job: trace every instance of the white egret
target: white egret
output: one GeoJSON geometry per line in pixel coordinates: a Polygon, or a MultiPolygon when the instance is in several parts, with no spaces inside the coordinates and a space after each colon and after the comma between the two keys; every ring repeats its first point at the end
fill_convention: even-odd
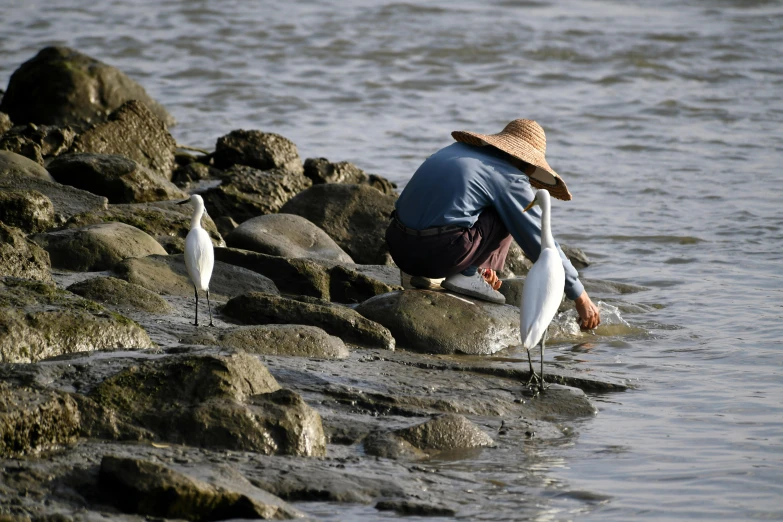
{"type": "Polygon", "coordinates": [[[548,190],[537,190],[533,200],[524,210],[525,212],[537,204],[542,210],[541,225],[541,253],[527,275],[522,292],[520,330],[523,348],[527,350],[531,376],[526,385],[534,381],[538,382],[540,391],[544,391],[543,360],[547,329],[557,311],[564,292],[565,276],[563,263],[555,244],[551,231],[550,196],[548,190]],[[530,356],[530,350],[541,344],[541,366],[540,375],[535,374],[530,356]]]}
{"type": "Polygon", "coordinates": [[[210,320],[209,326],[214,326],[211,311],[211,305],[209,299],[209,282],[212,274],[214,263],[214,254],[213,245],[208,234],[201,226],[201,220],[205,211],[204,203],[202,197],[198,195],[193,195],[188,199],[178,204],[192,203],[194,207],[194,212],[191,219],[190,230],[186,238],[184,255],[186,268],[195,290],[196,309],[194,325],[198,327],[198,312],[199,290],[205,291],[207,300],[210,320]]]}

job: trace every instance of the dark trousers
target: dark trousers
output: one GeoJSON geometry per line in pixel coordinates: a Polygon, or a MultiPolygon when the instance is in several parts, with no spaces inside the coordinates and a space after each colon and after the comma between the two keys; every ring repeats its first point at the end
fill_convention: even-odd
{"type": "Polygon", "coordinates": [[[432,278],[442,278],[459,273],[471,266],[490,268],[497,271],[503,269],[512,238],[496,211],[492,207],[483,211],[472,228],[448,231],[438,235],[418,236],[407,233],[398,227],[393,219],[386,231],[386,240],[393,260],[402,271],[411,275],[432,278]]]}

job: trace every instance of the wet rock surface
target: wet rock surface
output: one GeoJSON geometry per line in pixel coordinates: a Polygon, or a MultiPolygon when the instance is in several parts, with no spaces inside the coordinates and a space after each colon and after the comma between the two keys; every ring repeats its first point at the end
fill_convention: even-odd
{"type": "Polygon", "coordinates": [[[386,195],[367,185],[343,184],[322,184],[315,185],[299,194],[280,208],[280,212],[300,215],[312,222],[330,235],[351,257],[356,262],[362,264],[391,264],[385,240],[385,233],[397,196],[386,195]]]}
{"type": "Polygon", "coordinates": [[[126,317],[109,311],[97,303],[87,300],[48,284],[12,278],[0,278],[0,362],[30,362],[71,352],[124,348],[149,348],[153,343],[142,327],[126,317]]]}
{"type": "Polygon", "coordinates": [[[26,233],[42,232],[54,226],[55,220],[54,207],[49,199],[38,191],[32,190],[2,190],[0,194],[0,221],[10,226],[20,228],[26,233]]]}
{"type": "MultiPolygon", "coordinates": [[[[193,283],[189,279],[182,254],[170,255],[153,255],[142,258],[131,258],[114,265],[113,270],[119,278],[162,295],[175,295],[192,297],[194,293],[193,283]]],[[[240,267],[216,261],[213,270],[210,286],[211,294],[217,298],[236,296],[248,291],[264,292],[271,295],[279,293],[274,283],[262,275],[240,267]]]]}
{"type": "MultiPolygon", "coordinates": [[[[171,254],[184,252],[185,239],[190,229],[190,223],[193,211],[191,205],[179,205],[175,202],[153,202],[149,203],[110,205],[106,208],[91,211],[78,214],[70,218],[64,226],[71,228],[77,228],[104,222],[120,222],[137,228],[145,232],[154,238],[171,254]]],[[[224,246],[224,241],[215,224],[209,215],[205,214],[201,222],[202,227],[209,234],[214,246],[224,246]]]]}
{"type": "Polygon", "coordinates": [[[225,239],[227,246],[287,258],[312,258],[330,260],[345,263],[353,263],[352,259],[322,230],[301,216],[289,214],[270,214],[249,219],[241,224],[228,235],[225,239]]]}
{"type": "Polygon", "coordinates": [[[153,172],[124,156],[113,154],[101,154],[81,153],[62,155],[48,164],[48,171],[56,181],[106,197],[111,204],[128,203],[138,203],[167,200],[186,200],[186,194],[165,178],[153,172]]]}
{"type": "Polygon", "coordinates": [[[111,113],[106,121],[97,123],[76,137],[70,150],[73,153],[122,154],[170,181],[175,164],[176,142],[168,131],[165,123],[156,116],[142,103],[136,100],[132,100],[125,103],[111,113]]]}
{"type": "Polygon", "coordinates": [[[7,90],[0,104],[0,110],[7,113],[15,123],[20,124],[31,122],[52,125],[83,125],[101,118],[130,99],[141,100],[170,125],[175,122],[163,107],[152,100],[141,86],[116,68],[67,47],[48,47],[43,49],[34,57],[20,66],[11,77],[7,90]]]}
{"type": "Polygon", "coordinates": [[[32,239],[48,252],[54,267],[80,271],[108,270],[124,259],[142,257],[155,254],[166,255],[166,251],[155,239],[139,229],[123,223],[102,223],[79,228],[63,230],[33,235],[32,239]]]}

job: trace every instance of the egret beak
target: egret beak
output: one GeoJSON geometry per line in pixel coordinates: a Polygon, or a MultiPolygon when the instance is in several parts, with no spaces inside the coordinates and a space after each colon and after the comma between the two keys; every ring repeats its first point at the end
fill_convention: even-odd
{"type": "Polygon", "coordinates": [[[534,206],[535,206],[537,202],[535,198],[524,208],[523,212],[527,212],[529,210],[534,206]]]}
{"type": "Polygon", "coordinates": [[[181,205],[186,204],[190,202],[190,199],[187,199],[183,201],[177,203],[177,205],[181,205]]]}

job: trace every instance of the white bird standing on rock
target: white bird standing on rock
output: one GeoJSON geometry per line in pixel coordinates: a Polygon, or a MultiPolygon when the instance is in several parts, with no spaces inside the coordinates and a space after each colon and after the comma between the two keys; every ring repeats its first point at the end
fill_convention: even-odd
{"type": "Polygon", "coordinates": [[[539,392],[544,392],[543,361],[547,329],[558,309],[564,292],[565,276],[563,264],[551,232],[550,193],[543,189],[537,191],[533,200],[524,210],[525,212],[537,204],[542,209],[541,228],[541,253],[527,275],[522,292],[520,330],[523,347],[527,350],[531,376],[527,383],[528,387],[534,381],[538,383],[539,392]],[[541,363],[540,376],[535,373],[530,356],[530,350],[540,343],[541,347],[541,363]]]}
{"type": "Polygon", "coordinates": [[[215,326],[213,323],[209,298],[209,282],[212,274],[214,263],[214,254],[213,245],[208,234],[201,226],[201,220],[205,211],[204,203],[202,197],[198,195],[193,195],[188,199],[177,204],[193,203],[194,211],[191,221],[190,230],[186,238],[184,255],[186,268],[195,290],[196,309],[194,326],[198,326],[198,310],[199,290],[205,291],[207,300],[210,320],[209,326],[215,326]]]}

